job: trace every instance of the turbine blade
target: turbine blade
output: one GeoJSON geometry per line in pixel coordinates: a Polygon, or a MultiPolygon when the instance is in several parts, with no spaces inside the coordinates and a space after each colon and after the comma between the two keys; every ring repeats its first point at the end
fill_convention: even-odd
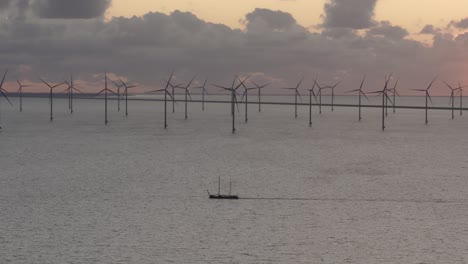
{"type": "Polygon", "coordinates": [[[107,91],[117,96],[118,96],[120,95],[115,92],[109,89],[107,89],[107,91]]]}
{"type": "Polygon", "coordinates": [[[228,90],[233,88],[229,88],[214,84],[210,84],[213,86],[223,89],[228,90]]]}
{"type": "Polygon", "coordinates": [[[2,79],[1,83],[0,84],[0,88],[2,88],[5,80],[6,78],[6,76],[8,72],[8,70],[6,70],[2,79]]]}
{"type": "Polygon", "coordinates": [[[104,92],[106,89],[104,89],[102,90],[93,96],[97,96],[104,92]]]}
{"type": "Polygon", "coordinates": [[[366,98],[368,102],[371,102],[369,98],[368,97],[364,92],[360,91],[361,94],[366,98]]]}
{"type": "Polygon", "coordinates": [[[348,93],[360,91],[360,89],[354,89],[356,90],[347,91],[344,93],[348,93]]]}
{"type": "Polygon", "coordinates": [[[362,90],[366,77],[366,75],[364,75],[364,76],[361,83],[360,88],[357,90],[362,90]]]}
{"type": "Polygon", "coordinates": [[[66,83],[64,82],[57,84],[49,88],[53,89],[58,87],[66,83]]]}
{"type": "Polygon", "coordinates": [[[305,77],[302,77],[300,81],[297,85],[295,89],[298,89],[299,87],[302,83],[305,77]]]}
{"type": "Polygon", "coordinates": [[[171,93],[165,89],[161,90],[164,91],[165,91],[166,94],[170,96],[169,97],[173,100],[171,101],[175,101],[175,100],[171,93]]]}
{"type": "Polygon", "coordinates": [[[250,81],[251,83],[255,85],[259,90],[260,88],[260,86],[256,83],[254,81],[250,81]]]}
{"type": "Polygon", "coordinates": [[[438,77],[437,75],[431,82],[430,84],[426,90],[429,91],[429,90],[432,86],[434,82],[435,82],[438,77]]]}
{"type": "Polygon", "coordinates": [[[188,89],[191,85],[193,81],[194,81],[197,76],[197,73],[190,81],[186,87],[185,89],[188,89]]]}
{"type": "MultiPolygon", "coordinates": [[[[40,80],[50,88],[52,88],[50,84],[49,86],[49,83],[48,83],[41,78],[39,78],[40,80]]],[[[0,85],[0,87],[1,87],[1,86],[0,85]]]]}
{"type": "Polygon", "coordinates": [[[13,105],[11,101],[10,101],[8,97],[4,92],[2,88],[0,91],[0,92],[3,96],[13,108],[13,105]]]}
{"type": "Polygon", "coordinates": [[[175,71],[172,71],[168,80],[166,84],[166,88],[165,86],[166,90],[169,86],[173,76],[174,72],[175,71]]]}
{"type": "Polygon", "coordinates": [[[433,103],[432,99],[429,93],[427,93],[427,95],[431,103],[432,105],[433,103]]]}
{"type": "Polygon", "coordinates": [[[164,91],[167,89],[157,89],[159,90],[154,90],[146,92],[144,93],[154,93],[164,91]]]}
{"type": "Polygon", "coordinates": [[[302,103],[303,101],[301,95],[297,90],[296,88],[296,92],[299,97],[301,101],[302,103]]]}
{"type": "Polygon", "coordinates": [[[443,81],[449,89],[454,90],[452,87],[453,86],[450,86],[447,82],[443,81]]]}
{"type": "Polygon", "coordinates": [[[187,88],[187,92],[189,99],[190,97],[190,101],[193,101],[190,93],[188,89],[187,88]]]}

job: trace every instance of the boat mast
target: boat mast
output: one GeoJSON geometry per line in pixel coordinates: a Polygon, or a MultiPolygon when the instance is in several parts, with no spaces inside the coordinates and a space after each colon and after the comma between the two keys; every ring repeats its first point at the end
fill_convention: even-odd
{"type": "Polygon", "coordinates": [[[218,188],[218,197],[220,194],[220,177],[219,175],[218,188]]]}
{"type": "Polygon", "coordinates": [[[231,181],[230,179],[229,192],[229,196],[231,196],[231,181]]]}

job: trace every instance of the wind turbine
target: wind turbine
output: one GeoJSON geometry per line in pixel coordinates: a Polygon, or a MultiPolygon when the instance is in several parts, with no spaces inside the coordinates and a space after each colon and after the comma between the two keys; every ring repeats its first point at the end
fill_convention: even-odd
{"type": "Polygon", "coordinates": [[[394,86],[394,88],[388,90],[392,92],[393,96],[393,112],[395,115],[396,111],[396,96],[400,97],[400,95],[397,90],[397,86],[399,82],[399,80],[397,80],[394,86]]]}
{"type": "Polygon", "coordinates": [[[105,125],[107,125],[109,121],[108,120],[108,92],[115,94],[113,95],[117,95],[118,94],[109,89],[108,88],[108,84],[107,79],[108,81],[107,74],[106,72],[105,75],[105,88],[95,95],[96,96],[97,96],[104,92],[105,96],[105,125]]]}
{"type": "Polygon", "coordinates": [[[123,82],[121,81],[122,83],[120,84],[116,83],[115,81],[111,80],[111,81],[116,88],[117,90],[117,98],[118,110],[116,111],[120,112],[120,98],[121,100],[120,92],[120,88],[121,90],[122,86],[124,86],[123,82]]]}
{"type": "Polygon", "coordinates": [[[168,90],[169,86],[173,87],[174,90],[176,88],[170,83],[173,77],[174,73],[175,72],[171,72],[170,76],[168,80],[164,89],[160,89],[152,91],[146,92],[149,93],[155,93],[163,91],[164,93],[164,129],[167,129],[168,125],[167,124],[167,95],[173,99],[171,100],[174,100],[173,96],[171,94],[168,90]]]}
{"type": "Polygon", "coordinates": [[[331,104],[331,110],[333,113],[334,109],[334,90],[341,82],[340,80],[339,82],[332,86],[326,86],[325,89],[327,88],[331,89],[332,93],[331,104]]]}
{"type": "MultiPolygon", "coordinates": [[[[249,122],[248,121],[248,91],[251,90],[258,89],[257,87],[249,88],[242,84],[242,85],[244,88],[244,92],[242,96],[241,101],[242,102],[245,95],[245,123],[249,122]]],[[[240,82],[240,79],[239,80],[240,82]]]]}
{"type": "Polygon", "coordinates": [[[251,82],[257,87],[258,91],[258,108],[260,113],[261,111],[261,90],[265,88],[270,85],[270,84],[271,83],[267,84],[261,86],[252,81],[251,82]]]}
{"type": "Polygon", "coordinates": [[[296,87],[292,88],[284,88],[282,89],[290,90],[294,90],[295,92],[295,118],[299,117],[298,116],[297,112],[298,100],[297,100],[299,95],[299,97],[302,102],[302,98],[298,90],[300,85],[301,85],[304,79],[304,77],[302,77],[302,78],[299,83],[298,83],[296,87]]]}
{"type": "Polygon", "coordinates": [[[50,122],[54,121],[53,120],[53,89],[54,89],[66,83],[64,82],[60,83],[52,86],[41,78],[40,79],[41,81],[49,87],[50,91],[49,95],[50,113],[50,122]]]}
{"type": "Polygon", "coordinates": [[[71,75],[70,82],[69,84],[66,80],[64,83],[68,85],[68,88],[65,90],[63,91],[68,91],[69,97],[69,106],[70,112],[72,115],[74,111],[73,108],[73,92],[74,90],[80,92],[81,94],[81,91],[74,86],[73,81],[73,75],[71,75]]]}
{"type": "Polygon", "coordinates": [[[25,85],[21,84],[21,83],[18,79],[17,82],[19,86],[18,92],[20,96],[20,111],[21,113],[23,109],[22,106],[23,92],[23,88],[32,86],[30,85],[25,85]]]}
{"type": "Polygon", "coordinates": [[[451,91],[450,99],[449,104],[451,103],[452,107],[452,121],[454,118],[454,102],[455,98],[454,97],[455,93],[458,89],[459,88],[455,89],[448,84],[447,82],[443,81],[446,85],[451,91]]]}
{"type": "Polygon", "coordinates": [[[317,84],[319,97],[319,114],[322,114],[322,91],[329,88],[328,87],[328,86],[321,87],[317,82],[317,84]]]}
{"type": "Polygon", "coordinates": [[[315,86],[318,85],[317,82],[317,76],[314,80],[314,84],[310,90],[309,88],[309,127],[313,126],[312,125],[312,96],[314,97],[316,102],[317,102],[317,98],[315,93],[314,90],[315,86]]]}
{"type": "Polygon", "coordinates": [[[246,81],[251,77],[249,76],[247,77],[242,80],[236,75],[234,79],[231,87],[226,87],[214,84],[212,85],[224,90],[232,92],[231,93],[231,102],[232,122],[232,132],[233,134],[236,132],[235,125],[235,105],[237,105],[237,89],[239,89],[239,87],[243,86],[245,81],[246,81]],[[240,83],[234,88],[236,80],[237,79],[239,79],[240,83]]]}
{"type": "Polygon", "coordinates": [[[188,118],[188,97],[192,101],[191,95],[189,91],[189,89],[191,85],[197,76],[196,74],[185,87],[181,87],[179,88],[185,90],[185,120],[189,119],[188,118]]]}
{"type": "Polygon", "coordinates": [[[125,100],[125,113],[127,118],[128,115],[128,89],[130,89],[138,86],[136,85],[132,85],[128,86],[127,83],[123,82],[120,78],[119,81],[120,81],[122,86],[124,86],[125,90],[124,88],[125,100]]]}
{"type": "Polygon", "coordinates": [[[388,92],[388,84],[392,76],[392,74],[391,73],[389,77],[385,79],[385,85],[383,90],[379,91],[372,92],[369,94],[373,94],[382,95],[382,131],[384,131],[386,127],[385,126],[385,100],[390,100],[391,103],[390,97],[389,99],[387,92],[388,92]]]}
{"type": "Polygon", "coordinates": [[[352,90],[347,92],[348,93],[354,92],[358,92],[359,100],[359,121],[363,120],[362,119],[362,111],[361,113],[362,101],[361,96],[363,96],[370,102],[369,98],[367,96],[363,91],[363,87],[366,77],[366,75],[364,75],[363,80],[362,78],[361,84],[359,89],[352,90]]]}
{"type": "Polygon", "coordinates": [[[412,89],[410,90],[416,91],[425,92],[425,123],[427,126],[428,122],[428,99],[433,105],[433,102],[430,95],[429,91],[432,86],[436,80],[437,78],[437,76],[436,76],[429,85],[426,89],[412,89]]]}
{"type": "MultiPolygon", "coordinates": [[[[0,95],[2,95],[9,103],[13,108],[13,105],[5,93],[7,92],[4,88],[3,90],[3,85],[7,74],[8,72],[8,70],[6,70],[4,74],[3,78],[0,84],[0,95]]],[[[1,124],[0,125],[0,129],[2,129],[1,124]]],[[[0,101],[1,103],[1,99],[0,101]]]]}
{"type": "Polygon", "coordinates": [[[205,109],[205,93],[208,94],[207,89],[206,91],[206,86],[208,79],[205,79],[205,81],[203,85],[204,86],[194,87],[194,89],[202,89],[202,111],[206,110],[205,109]]]}
{"type": "Polygon", "coordinates": [[[463,105],[463,92],[464,90],[462,89],[468,87],[466,86],[461,86],[460,82],[459,84],[458,93],[460,101],[460,116],[462,116],[463,112],[462,113],[463,105]]]}

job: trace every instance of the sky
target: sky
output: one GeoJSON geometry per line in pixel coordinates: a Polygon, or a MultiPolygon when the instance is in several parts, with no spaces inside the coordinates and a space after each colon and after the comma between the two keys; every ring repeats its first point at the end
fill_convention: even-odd
{"type": "Polygon", "coordinates": [[[120,79],[139,85],[136,93],[161,88],[171,71],[175,70],[175,82],[187,82],[197,73],[195,86],[208,78],[210,84],[230,85],[234,74],[249,76],[258,83],[270,83],[276,88],[295,86],[301,77],[305,77],[303,89],[310,88],[315,77],[324,85],[343,80],[336,92],[357,88],[363,75],[367,76],[365,90],[381,89],[386,75],[392,74],[393,84],[398,78],[403,94],[413,88],[425,88],[435,76],[439,76],[434,88],[434,93],[443,95],[449,92],[442,80],[454,85],[468,82],[468,14],[464,14],[468,7],[466,0],[451,0],[449,5],[439,0],[255,0],[80,0],[0,0],[0,35],[3,40],[0,44],[1,69],[9,69],[6,86],[13,91],[16,79],[35,84],[34,91],[45,91],[45,86],[38,83],[39,77],[51,82],[61,82],[73,73],[80,87],[91,92],[101,88],[105,71],[113,80],[120,79]]]}

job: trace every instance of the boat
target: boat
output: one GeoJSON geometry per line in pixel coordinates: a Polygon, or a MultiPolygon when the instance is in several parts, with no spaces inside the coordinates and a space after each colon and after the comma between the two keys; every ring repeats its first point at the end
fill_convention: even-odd
{"type": "Polygon", "coordinates": [[[221,194],[220,191],[220,183],[221,181],[219,176],[218,183],[218,194],[209,194],[211,193],[207,190],[209,197],[209,199],[228,199],[235,200],[240,198],[238,197],[240,196],[231,194],[231,187],[232,185],[230,180],[229,194],[221,194]]]}

